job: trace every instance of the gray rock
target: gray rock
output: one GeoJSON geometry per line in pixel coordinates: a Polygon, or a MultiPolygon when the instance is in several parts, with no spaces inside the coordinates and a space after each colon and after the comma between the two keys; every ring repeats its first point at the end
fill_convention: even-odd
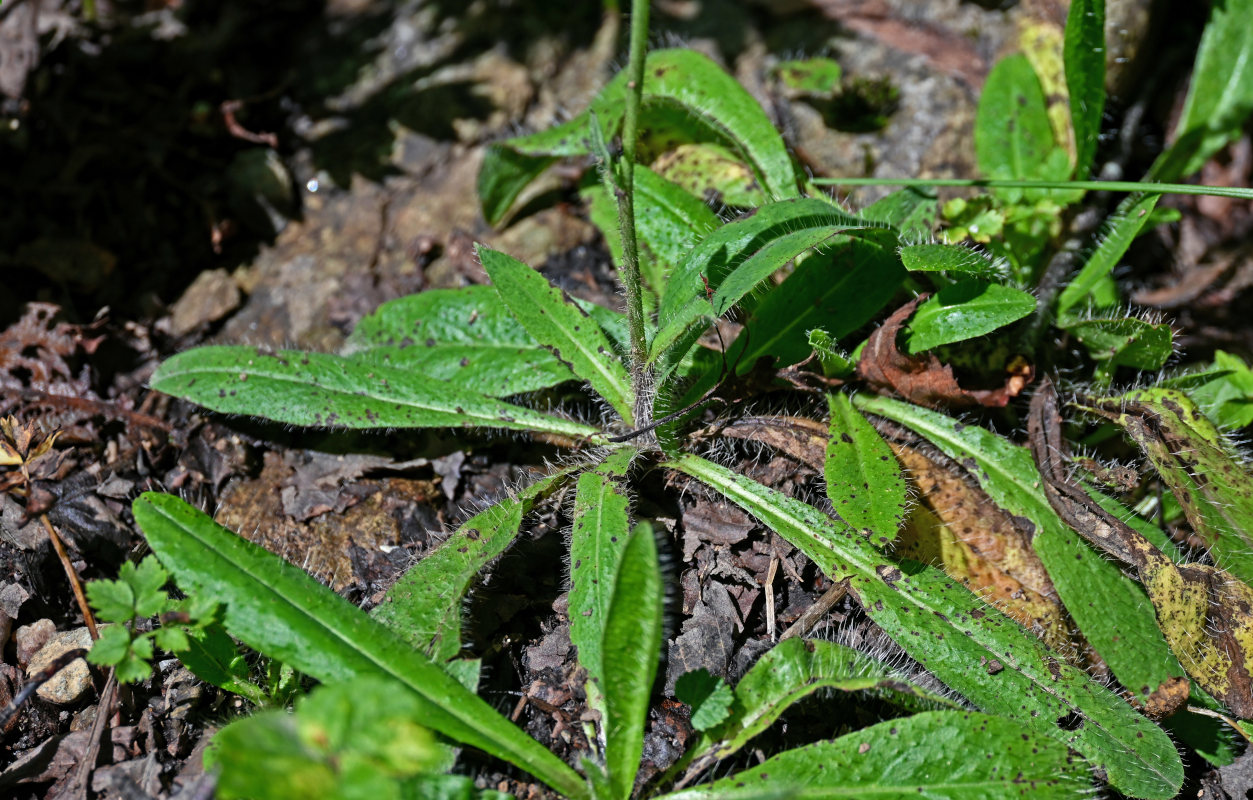
{"type": "Polygon", "coordinates": [[[21,607],[30,595],[22,586],[16,583],[5,583],[0,585],[0,651],[4,648],[12,631],[12,625],[19,615],[21,607]]]}

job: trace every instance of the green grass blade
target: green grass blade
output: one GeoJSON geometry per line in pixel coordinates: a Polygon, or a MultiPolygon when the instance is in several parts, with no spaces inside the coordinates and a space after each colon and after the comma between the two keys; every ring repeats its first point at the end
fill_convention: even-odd
{"type": "Polygon", "coordinates": [[[1076,144],[1076,162],[1074,176],[1085,179],[1091,170],[1099,139],[1100,127],[1105,105],[1105,0],[1072,0],[1066,21],[1064,45],[1064,62],[1072,125],[1076,144]]]}
{"type": "Polygon", "coordinates": [[[588,707],[606,717],[604,687],[606,683],[602,649],[605,627],[625,547],[629,539],[629,500],[618,485],[636,452],[633,448],[626,448],[610,456],[598,469],[580,475],[577,486],[570,549],[570,570],[571,586],[568,603],[571,641],[576,647],[578,662],[587,673],[586,692],[588,707]]]}
{"type": "Polygon", "coordinates": [[[543,432],[576,437],[597,437],[600,432],[590,426],[544,414],[404,370],[335,355],[294,351],[269,352],[242,346],[207,346],[181,353],[161,363],[151,379],[152,388],[224,413],[249,415],[291,424],[314,427],[367,429],[449,427],[484,427],[543,432]]]}
{"type": "Polygon", "coordinates": [[[874,428],[852,405],[845,393],[829,395],[830,432],[824,464],[824,476],[827,494],[837,515],[849,525],[860,532],[876,547],[889,547],[895,540],[900,526],[904,524],[908,502],[908,489],[899,464],[891,449],[874,428]]]}
{"type": "Polygon", "coordinates": [[[516,538],[523,518],[539,500],[557,489],[569,479],[573,466],[542,479],[470,518],[442,543],[406,572],[387,591],[381,603],[372,610],[371,616],[391,629],[411,646],[429,654],[436,663],[445,663],[461,651],[463,604],[466,594],[487,565],[507,549],[516,538]]]}
{"type": "Polygon", "coordinates": [[[1170,194],[1227,197],[1238,199],[1253,200],[1253,188],[1243,187],[1227,187],[1158,182],[1051,180],[1021,180],[975,179],[861,178],[842,177],[810,180],[814,185],[829,186],[900,186],[918,189],[929,189],[946,187],[1004,189],[1043,189],[1069,192],[1080,191],[1100,191],[1149,194],[1156,195],[1170,194]]]}
{"type": "Polygon", "coordinates": [[[483,395],[502,397],[543,389],[574,379],[573,374],[550,353],[538,347],[535,340],[516,319],[492,286],[473,286],[460,289],[430,290],[389,301],[362,319],[346,343],[343,353],[356,361],[377,363],[416,372],[483,395]]]}
{"type": "Polygon", "coordinates": [[[630,378],[599,324],[532,268],[505,254],[480,246],[478,253],[484,267],[504,302],[530,334],[545,348],[585,381],[618,412],[625,424],[634,425],[634,399],[630,378]]]}
{"type": "Polygon", "coordinates": [[[935,711],[883,722],[839,738],[785,751],[757,766],[706,785],[662,796],[662,800],[745,800],[749,798],[784,797],[802,800],[829,798],[903,800],[907,798],[942,798],[946,800],[997,800],[1020,797],[1035,800],[1090,797],[1091,787],[1084,766],[1070,758],[1065,746],[1035,733],[1024,733],[1018,722],[969,712],[935,711]]]}
{"type": "Polygon", "coordinates": [[[602,688],[605,699],[605,760],[610,782],[619,800],[626,800],[632,791],[643,750],[644,730],[652,687],[659,665],[662,634],[662,610],[664,598],[653,531],[649,523],[639,523],[631,534],[623,551],[612,598],[605,620],[602,649],[605,680],[602,688]]]}
{"type": "Polygon", "coordinates": [[[913,354],[941,345],[977,338],[1026,317],[1036,309],[1036,298],[1030,293],[997,283],[992,283],[976,278],[962,281],[942,288],[920,305],[910,319],[906,342],[907,351],[913,354]]]}
{"type": "Polygon", "coordinates": [[[861,410],[887,418],[913,429],[956,462],[967,465],[969,475],[998,506],[1032,526],[1032,543],[1068,612],[1122,684],[1143,699],[1165,682],[1186,674],[1176,659],[1158,625],[1155,612],[1143,588],[1077,536],[1054,511],[1038,486],[1039,476],[1030,452],[979,426],[966,424],[936,412],[888,398],[857,396],[853,400],[861,410]]]}
{"type": "Polygon", "coordinates": [[[1183,766],[1168,736],[1119,698],[1049,651],[1041,642],[937,569],[881,555],[856,532],[807,505],[697,456],[685,455],[666,464],[711,486],[796,546],[834,581],[846,580],[868,615],[919,663],[985,711],[1014,719],[1026,730],[1048,736],[1071,747],[1105,771],[1111,785],[1130,796],[1166,800],[1177,792],[1183,780],[1183,766]]]}
{"type": "Polygon", "coordinates": [[[455,740],[484,750],[525,770],[556,789],[574,797],[586,797],[584,782],[572,769],[428,659],[395,637],[393,632],[292,565],[236,535],[176,497],[148,492],[133,503],[134,516],[156,555],[186,593],[217,598],[225,602],[224,625],[245,644],[323,682],[349,682],[361,676],[383,676],[400,682],[421,701],[422,714],[416,721],[455,740]]]}

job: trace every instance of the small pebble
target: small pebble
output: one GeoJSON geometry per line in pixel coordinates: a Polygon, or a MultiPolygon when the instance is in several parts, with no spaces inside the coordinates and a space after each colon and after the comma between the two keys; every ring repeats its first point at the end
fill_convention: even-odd
{"type": "Polygon", "coordinates": [[[32,658],[47,642],[56,630],[55,625],[52,620],[44,618],[28,625],[19,627],[16,631],[14,637],[16,646],[17,662],[18,667],[25,668],[32,658]]]}
{"type": "MultiPolygon", "coordinates": [[[[90,669],[84,659],[79,658],[63,668],[37,690],[38,696],[47,702],[63,705],[71,704],[78,700],[91,685],[90,669]]],[[[31,677],[64,653],[76,648],[90,648],[92,643],[89,630],[85,627],[53,635],[31,660],[27,668],[27,676],[31,677]]]]}

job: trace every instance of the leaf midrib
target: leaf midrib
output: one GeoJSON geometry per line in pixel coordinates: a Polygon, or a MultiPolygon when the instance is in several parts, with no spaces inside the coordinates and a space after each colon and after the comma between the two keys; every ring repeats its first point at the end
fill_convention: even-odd
{"type": "MultiPolygon", "coordinates": [[[[1129,755],[1134,756],[1136,762],[1142,764],[1150,774],[1160,777],[1164,784],[1170,784],[1165,775],[1145,758],[1139,755],[1137,748],[1118,735],[1114,728],[1108,727],[1090,715],[1082,705],[1066,697],[1043,681],[1043,676],[1037,677],[1020,665],[1007,665],[1044,693],[1054,698],[1089,722],[1097,729],[1104,732],[1110,739],[1124,745],[1129,755]]],[[[1092,687],[1084,685],[1082,677],[1071,675],[1066,688],[1072,692],[1081,692],[1095,698],[1092,687]]],[[[911,592],[908,596],[909,600],[921,608],[932,613],[937,613],[936,609],[917,594],[911,592]]],[[[809,539],[834,552],[830,544],[824,544],[818,536],[804,527],[798,529],[809,539]]],[[[860,574],[851,577],[866,581],[872,580],[873,569],[863,567],[860,574]]],[[[991,649],[979,639],[972,639],[983,649],[999,658],[1005,656],[991,649]]],[[[733,480],[728,483],[744,496],[753,497],[747,490],[741,487],[738,482],[733,480]]],[[[672,462],[674,466],[691,462],[695,457],[685,457],[676,462],[672,462]]],[[[783,519],[793,519],[792,515],[779,513],[777,508],[772,508],[783,519]]],[[[727,494],[725,486],[716,486],[717,491],[727,494]]],[[[1055,730],[1063,734],[1068,732],[1051,726],[1048,730],[1055,730]]],[[[851,564],[858,561],[852,558],[844,558],[851,564]]],[[[1060,737],[1048,736],[1055,741],[1063,741],[1060,737]]],[[[768,505],[767,501],[761,500],[762,505],[768,505]]],[[[831,529],[838,531],[833,524],[831,529]]],[[[818,526],[826,523],[817,522],[818,526]]],[[[880,563],[891,563],[885,560],[880,563]]]]}
{"type": "MultiPolygon", "coordinates": [[[[383,396],[368,390],[353,391],[336,387],[330,387],[307,380],[303,380],[290,376],[270,373],[250,366],[246,368],[248,377],[318,389],[325,392],[347,398],[360,398],[398,405],[417,410],[456,415],[490,422],[489,427],[499,427],[522,426],[516,419],[512,422],[486,413],[481,410],[473,412],[466,410],[466,405],[488,402],[498,404],[501,409],[539,423],[548,423],[547,429],[526,425],[524,429],[579,435],[599,436],[600,431],[592,427],[550,416],[522,406],[518,406],[484,396],[461,392],[453,387],[441,387],[441,391],[448,391],[451,396],[447,401],[451,406],[425,405],[420,402],[392,396],[383,396]],[[463,405],[458,398],[465,400],[463,405]]],[[[229,376],[240,372],[238,368],[215,367],[191,367],[182,369],[172,374],[162,376],[162,380],[170,380],[189,375],[216,375],[229,376]]]]}
{"type": "MultiPolygon", "coordinates": [[[[394,678],[440,711],[485,739],[501,746],[499,739],[477,725],[477,715],[464,713],[457,703],[448,702],[445,707],[421,686],[395,670],[335,627],[326,624],[308,610],[285,597],[264,578],[253,573],[249,568],[201,537],[193,527],[186,525],[159,505],[149,501],[148,506],[173,525],[195,540],[202,548],[212,553],[230,567],[263,589],[265,593],[277,599],[280,604],[294,610],[318,628],[323,629],[378,668],[381,672],[394,678]]],[[[560,775],[560,782],[565,783],[573,778],[573,785],[581,785],[582,779],[566,765],[537,743],[537,752],[544,753],[539,758],[551,758],[555,763],[542,766],[545,771],[556,768],[558,772],[566,771],[570,775],[560,775]]],[[[511,742],[500,748],[512,754],[523,764],[531,764],[538,753],[519,752],[511,742]]],[[[433,664],[425,664],[416,658],[412,661],[421,669],[426,667],[443,674],[439,667],[433,664]]],[[[382,625],[371,619],[372,624],[382,625]]],[[[545,780],[552,780],[551,773],[545,780]]],[[[564,791],[569,791],[569,783],[564,791]]]]}
{"type": "MultiPolygon", "coordinates": [[[[605,348],[605,358],[598,358],[600,354],[588,349],[580,339],[565,325],[566,313],[544,315],[547,319],[567,341],[571,343],[606,383],[605,389],[612,389],[616,397],[611,397],[597,385],[598,381],[592,376],[583,376],[619,414],[627,425],[633,425],[633,412],[630,401],[631,393],[629,383],[622,380],[627,377],[624,369],[617,375],[611,365],[622,366],[611,358],[612,347],[595,321],[589,316],[585,317],[593,327],[591,336],[599,336],[600,344],[605,348]]],[[[537,296],[534,286],[540,286],[533,281],[516,279],[513,284],[519,287],[527,297],[541,308],[550,304],[551,297],[537,296]]],[[[557,307],[578,314],[584,313],[576,307],[568,304],[557,294],[557,307]]],[[[540,294],[557,291],[545,281],[538,290],[540,294]]]]}

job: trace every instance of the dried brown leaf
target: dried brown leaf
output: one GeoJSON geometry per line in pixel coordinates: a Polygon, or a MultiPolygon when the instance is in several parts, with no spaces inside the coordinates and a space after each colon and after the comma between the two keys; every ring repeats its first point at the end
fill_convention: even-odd
{"type": "Polygon", "coordinates": [[[85,369],[76,377],[70,363],[78,353],[89,354],[98,344],[100,339],[88,337],[84,328],[55,320],[60,307],[47,303],[29,303],[23,317],[0,334],[0,389],[16,390],[35,389],[42,392],[79,397],[92,397],[85,369]]]}
{"type": "Polygon", "coordinates": [[[1069,633],[1073,626],[1040,559],[1032,547],[1030,534],[1016,525],[1014,519],[960,473],[915,447],[891,442],[894,453],[903,464],[921,502],[914,506],[900,535],[896,553],[938,565],[972,591],[1038,635],[1058,653],[1073,653],[1077,648],[1069,633]]]}
{"type": "Polygon", "coordinates": [[[1029,384],[1034,376],[1034,367],[1017,359],[1011,362],[1005,383],[998,388],[966,390],[959,385],[950,366],[941,363],[932,352],[912,357],[897,347],[897,337],[905,322],[929,295],[923,293],[897,310],[869,337],[857,367],[858,374],[872,387],[882,392],[895,393],[915,404],[931,408],[980,406],[1003,407],[1029,384]]]}
{"type": "MultiPolygon", "coordinates": [[[[1083,488],[1068,475],[1066,464],[1068,453],[1062,436],[1057,394],[1047,378],[1032,398],[1028,427],[1031,449],[1041,474],[1041,483],[1050,505],[1083,538],[1136,571],[1154,607],[1161,630],[1182,666],[1195,681],[1242,719],[1253,715],[1253,589],[1225,571],[1205,564],[1176,564],[1136,531],[1095,503],[1083,488]]],[[[1159,687],[1154,693],[1154,704],[1185,701],[1177,689],[1159,687]]]]}

